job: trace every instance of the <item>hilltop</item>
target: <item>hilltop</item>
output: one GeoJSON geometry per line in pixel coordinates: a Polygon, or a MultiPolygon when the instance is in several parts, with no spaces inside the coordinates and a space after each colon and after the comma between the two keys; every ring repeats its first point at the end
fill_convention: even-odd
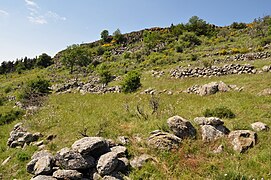
{"type": "Polygon", "coordinates": [[[270,132],[271,120],[271,20],[270,16],[256,19],[250,23],[234,22],[230,26],[220,27],[208,23],[195,15],[186,23],[163,28],[157,27],[124,34],[119,29],[111,34],[106,30],[101,31],[101,39],[94,42],[70,46],[51,57],[45,53],[33,59],[26,58],[2,63],[0,67],[0,160],[0,179],[29,179],[34,176],[30,173],[52,175],[52,171],[64,173],[63,169],[72,169],[77,179],[90,178],[94,173],[96,179],[108,176],[128,179],[269,179],[271,166],[270,132]],[[42,169],[39,165],[39,159],[44,159],[50,165],[42,169]],[[45,153],[31,157],[34,153],[41,150],[49,150],[45,153]],[[73,167],[67,163],[76,159],[80,162],[73,167]],[[85,149],[83,141],[92,145],[85,149]],[[140,157],[143,162],[137,162],[140,157]]]}

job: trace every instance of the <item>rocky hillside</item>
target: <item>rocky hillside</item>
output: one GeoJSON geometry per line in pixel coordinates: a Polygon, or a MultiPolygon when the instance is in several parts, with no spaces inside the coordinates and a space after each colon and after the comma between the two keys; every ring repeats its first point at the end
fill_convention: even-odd
{"type": "Polygon", "coordinates": [[[28,68],[17,70],[17,64],[12,62],[11,71],[0,75],[0,179],[25,179],[42,180],[81,179],[260,179],[270,179],[271,169],[270,147],[271,135],[271,56],[271,18],[267,16],[248,24],[236,23],[226,27],[217,27],[193,16],[188,23],[175,25],[165,28],[152,28],[126,34],[117,31],[110,35],[104,32],[101,40],[91,43],[71,46],[60,52],[52,59],[44,54],[37,59],[25,60],[32,63],[28,68]]]}

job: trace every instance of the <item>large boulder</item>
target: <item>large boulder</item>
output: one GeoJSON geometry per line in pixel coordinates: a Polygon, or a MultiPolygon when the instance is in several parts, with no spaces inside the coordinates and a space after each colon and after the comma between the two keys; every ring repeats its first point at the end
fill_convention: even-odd
{"type": "Polygon", "coordinates": [[[75,170],[58,170],[53,173],[53,177],[59,179],[77,180],[81,180],[83,178],[83,174],[75,170]]]}
{"type": "Polygon", "coordinates": [[[202,127],[201,125],[202,140],[206,142],[211,142],[216,140],[222,137],[223,137],[229,133],[229,131],[226,127],[222,125],[216,126],[207,125],[203,125],[202,127]]]}
{"type": "Polygon", "coordinates": [[[254,131],[269,131],[269,128],[267,124],[260,122],[254,122],[256,123],[252,123],[251,126],[254,131]]]}
{"type": "Polygon", "coordinates": [[[115,170],[118,164],[117,154],[113,152],[109,152],[105,154],[100,157],[97,164],[97,168],[96,166],[98,172],[101,176],[108,175],[115,170]]]}
{"type": "MultiPolygon", "coordinates": [[[[50,172],[54,162],[55,161],[53,155],[47,151],[45,150],[34,153],[34,155],[32,155],[31,160],[26,166],[26,169],[28,173],[35,174],[39,174],[40,171],[45,171],[45,172],[46,175],[48,170],[50,172]],[[41,167],[43,166],[42,163],[46,163],[43,165],[47,165],[45,167],[41,167]],[[40,159],[40,161],[36,167],[36,163],[39,161],[40,159]],[[47,157],[48,158],[43,158],[43,157],[47,157]],[[44,168],[44,170],[41,169],[44,168]]],[[[43,174],[45,174],[44,173],[40,173],[43,174]]]]}
{"type": "Polygon", "coordinates": [[[76,141],[72,146],[72,150],[76,151],[83,155],[89,155],[95,157],[95,158],[98,157],[106,152],[110,151],[107,143],[105,139],[101,137],[85,137],[81,139],[76,141]]]}
{"type": "Polygon", "coordinates": [[[199,90],[199,94],[200,96],[211,95],[217,93],[219,91],[218,86],[219,84],[216,82],[213,82],[200,86],[198,92],[199,90]]]}
{"type": "Polygon", "coordinates": [[[257,142],[257,134],[255,132],[248,130],[235,130],[237,131],[232,131],[228,136],[230,141],[233,146],[233,148],[234,150],[239,152],[242,153],[255,146],[257,142]]]}
{"type": "Polygon", "coordinates": [[[182,139],[190,137],[195,137],[196,133],[196,130],[191,123],[187,120],[179,116],[172,116],[174,117],[170,117],[167,121],[167,123],[169,127],[173,132],[175,135],[182,139]]]}
{"type": "Polygon", "coordinates": [[[56,165],[63,168],[64,169],[74,170],[87,169],[95,166],[95,160],[93,157],[85,155],[86,156],[83,156],[79,153],[68,148],[64,148],[57,152],[57,153],[55,157],[56,161],[56,165]]]}
{"type": "Polygon", "coordinates": [[[54,162],[52,157],[48,156],[44,156],[40,158],[39,158],[35,164],[34,169],[34,174],[37,175],[50,175],[52,173],[53,169],[52,169],[54,164],[52,163],[54,162]]]}
{"type": "Polygon", "coordinates": [[[181,143],[181,138],[178,137],[172,134],[164,132],[162,132],[158,130],[159,131],[156,131],[152,132],[150,137],[148,138],[147,142],[150,147],[155,149],[166,150],[170,150],[174,148],[178,148],[180,143],[181,143]]]}

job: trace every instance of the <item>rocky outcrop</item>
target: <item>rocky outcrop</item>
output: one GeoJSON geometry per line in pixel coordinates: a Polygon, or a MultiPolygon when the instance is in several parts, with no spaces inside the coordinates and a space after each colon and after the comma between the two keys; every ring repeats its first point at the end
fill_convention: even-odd
{"type": "Polygon", "coordinates": [[[244,88],[239,88],[235,85],[228,85],[225,83],[221,81],[219,82],[213,82],[206,84],[199,86],[201,85],[194,85],[191,87],[182,92],[193,94],[197,94],[201,96],[203,96],[215,94],[219,92],[227,92],[231,90],[238,91],[240,91],[244,88]]]}
{"type": "Polygon", "coordinates": [[[13,129],[10,133],[10,136],[7,142],[7,145],[12,148],[20,147],[24,147],[24,145],[28,145],[32,142],[34,142],[36,141],[42,136],[41,133],[37,133],[31,134],[33,133],[27,132],[27,131],[22,125],[22,123],[19,123],[15,125],[13,129]]]}
{"type": "Polygon", "coordinates": [[[169,127],[173,132],[175,135],[182,139],[189,138],[194,138],[196,134],[196,130],[191,123],[187,120],[179,116],[172,116],[174,117],[170,117],[167,121],[167,123],[169,127]]]}
{"type": "Polygon", "coordinates": [[[170,71],[170,76],[173,78],[177,78],[196,77],[202,77],[221,76],[235,74],[254,74],[257,72],[253,65],[246,64],[248,65],[232,64],[227,64],[221,67],[215,66],[207,67],[203,67],[189,68],[179,67],[170,71]]]}
{"type": "Polygon", "coordinates": [[[47,179],[66,179],[77,180],[86,178],[87,179],[110,179],[114,178],[119,179],[123,179],[123,176],[128,173],[130,165],[129,160],[126,158],[127,154],[127,148],[123,146],[119,145],[115,143],[111,140],[107,140],[101,137],[85,137],[74,142],[71,148],[64,148],[57,152],[55,156],[53,156],[47,151],[40,151],[34,154],[31,159],[26,168],[28,172],[36,176],[36,177],[32,179],[38,179],[42,178],[47,179]]]}
{"type": "Polygon", "coordinates": [[[270,128],[269,127],[267,124],[260,122],[254,122],[256,123],[252,123],[251,126],[253,130],[258,132],[261,131],[269,131],[270,128]]]}
{"type": "Polygon", "coordinates": [[[248,130],[235,130],[237,131],[232,131],[228,136],[230,141],[232,145],[234,150],[238,152],[243,153],[247,151],[249,149],[255,146],[257,142],[257,134],[255,132],[248,130]]]}
{"type": "Polygon", "coordinates": [[[224,126],[224,122],[218,118],[214,117],[198,117],[193,120],[199,125],[200,125],[201,129],[202,136],[202,140],[206,142],[211,142],[216,140],[227,135],[230,132],[229,129],[224,126]]]}
{"type": "Polygon", "coordinates": [[[151,136],[147,139],[147,142],[150,148],[155,149],[165,150],[169,150],[178,148],[181,142],[181,138],[178,137],[172,134],[160,131],[161,130],[158,130],[151,132],[151,136]]]}

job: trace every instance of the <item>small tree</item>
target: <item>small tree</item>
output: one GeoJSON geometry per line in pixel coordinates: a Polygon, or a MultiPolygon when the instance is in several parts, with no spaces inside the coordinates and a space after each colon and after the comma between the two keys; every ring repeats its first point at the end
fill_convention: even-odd
{"type": "Polygon", "coordinates": [[[113,39],[118,43],[122,43],[124,41],[124,37],[120,30],[121,29],[117,29],[113,34],[113,39]]]}
{"type": "Polygon", "coordinates": [[[108,30],[103,30],[101,33],[101,39],[105,42],[109,41],[108,40],[109,32],[108,30]]]}
{"type": "Polygon", "coordinates": [[[64,65],[70,69],[70,73],[72,74],[74,70],[74,66],[76,65],[83,66],[87,66],[90,62],[90,56],[85,52],[83,48],[78,45],[72,45],[71,47],[70,45],[62,55],[61,60],[64,65]]]}
{"type": "Polygon", "coordinates": [[[131,72],[128,72],[122,83],[122,89],[124,93],[130,93],[136,91],[140,86],[141,88],[140,78],[140,74],[138,72],[134,71],[129,71],[131,72]]]}
{"type": "Polygon", "coordinates": [[[51,56],[50,56],[45,53],[44,53],[42,54],[38,57],[38,58],[36,62],[36,66],[40,67],[44,67],[45,68],[53,64],[53,62],[51,56]]]}

